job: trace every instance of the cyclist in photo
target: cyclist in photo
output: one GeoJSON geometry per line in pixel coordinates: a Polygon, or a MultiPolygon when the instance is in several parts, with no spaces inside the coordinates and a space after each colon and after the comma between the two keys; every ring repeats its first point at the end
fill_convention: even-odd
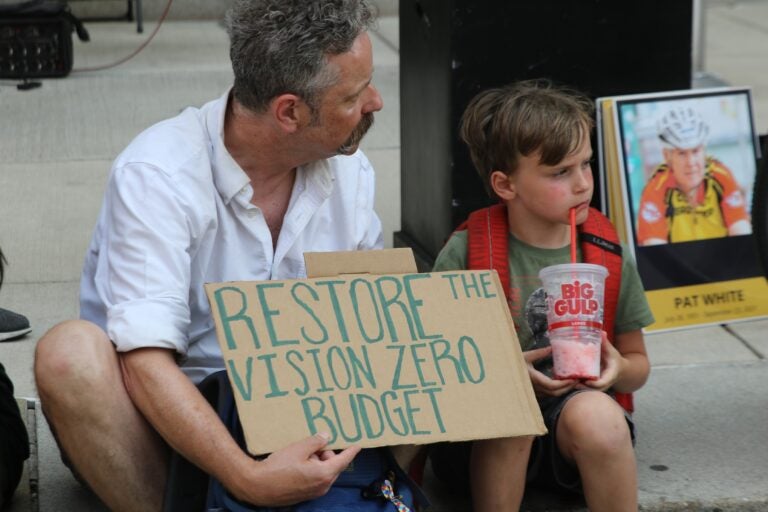
{"type": "Polygon", "coordinates": [[[658,120],[658,132],[665,161],[657,167],[642,192],[638,216],[637,237],[641,246],[700,240],[751,233],[751,225],[744,194],[728,168],[721,162],[706,153],[706,145],[710,127],[692,107],[673,107],[658,120]]]}

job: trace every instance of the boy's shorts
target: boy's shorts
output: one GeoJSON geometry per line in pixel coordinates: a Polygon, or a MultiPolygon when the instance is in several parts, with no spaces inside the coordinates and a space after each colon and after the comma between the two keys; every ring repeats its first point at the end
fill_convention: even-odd
{"type": "MultiPolygon", "coordinates": [[[[544,399],[540,404],[542,414],[548,433],[534,439],[528,465],[526,482],[531,485],[557,491],[582,492],[581,479],[576,467],[570,464],[559,451],[556,440],[557,423],[562,409],[571,398],[582,392],[593,392],[586,390],[576,390],[563,396],[544,399]]],[[[429,454],[435,476],[446,484],[469,491],[469,466],[471,442],[461,442],[459,443],[441,443],[431,446],[429,454]]],[[[630,432],[633,446],[635,442],[635,426],[630,414],[625,411],[624,413],[630,432]]]]}

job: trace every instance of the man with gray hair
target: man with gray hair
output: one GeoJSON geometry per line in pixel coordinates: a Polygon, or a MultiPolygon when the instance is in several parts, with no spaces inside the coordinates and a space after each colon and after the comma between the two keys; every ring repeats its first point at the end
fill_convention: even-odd
{"type": "Polygon", "coordinates": [[[373,209],[374,177],[371,165],[357,147],[383,101],[372,83],[372,48],[367,32],[375,18],[368,0],[237,0],[226,17],[235,82],[228,94],[197,109],[191,108],[144,131],[115,159],[100,214],[86,258],[80,289],[81,318],[54,326],[38,343],[34,368],[42,405],[67,463],[112,510],[160,510],[171,447],[224,485],[234,499],[261,506],[280,507],[323,497],[360,450],[353,446],[337,453],[324,449],[328,438],[321,433],[279,450],[262,460],[253,460],[238,445],[195,385],[224,367],[203,285],[207,282],[305,278],[304,251],[361,250],[382,248],[381,224],[373,209]]]}

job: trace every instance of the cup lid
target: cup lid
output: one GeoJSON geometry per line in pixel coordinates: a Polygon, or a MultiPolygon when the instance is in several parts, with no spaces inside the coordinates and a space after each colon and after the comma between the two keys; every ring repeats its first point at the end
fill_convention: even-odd
{"type": "Polygon", "coordinates": [[[609,274],[608,269],[601,265],[586,263],[565,263],[545,267],[539,270],[539,277],[543,279],[556,274],[572,272],[587,273],[597,274],[604,278],[609,274]]]}

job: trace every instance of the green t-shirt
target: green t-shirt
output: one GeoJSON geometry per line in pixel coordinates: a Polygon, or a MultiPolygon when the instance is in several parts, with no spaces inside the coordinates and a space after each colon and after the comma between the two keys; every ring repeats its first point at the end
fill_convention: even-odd
{"type": "MultiPolygon", "coordinates": [[[[558,249],[542,249],[527,244],[509,235],[510,292],[509,305],[522,350],[527,350],[548,345],[545,295],[538,274],[542,267],[570,262],[570,250],[568,246],[558,249]]],[[[646,299],[642,285],[634,261],[626,247],[623,247],[621,287],[616,312],[615,333],[622,333],[640,329],[651,324],[654,320],[646,299]]],[[[467,268],[467,235],[465,230],[455,233],[448,241],[436,259],[433,271],[463,270],[467,268]]],[[[581,262],[581,252],[579,247],[578,257],[581,262]]]]}

